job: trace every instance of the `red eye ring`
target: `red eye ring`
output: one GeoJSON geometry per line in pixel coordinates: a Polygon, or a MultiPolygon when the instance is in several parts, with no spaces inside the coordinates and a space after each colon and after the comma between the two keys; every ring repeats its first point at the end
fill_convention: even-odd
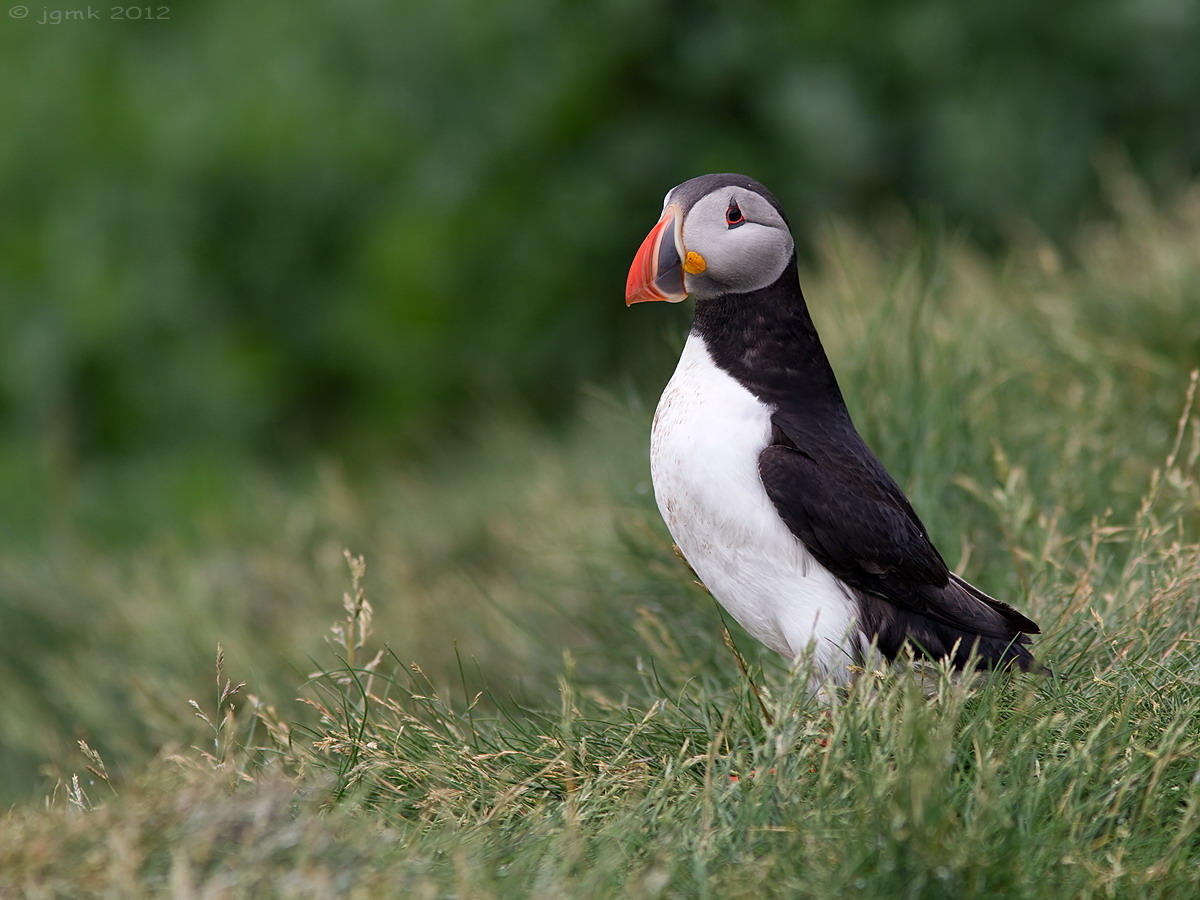
{"type": "Polygon", "coordinates": [[[745,223],[745,218],[736,201],[731,198],[725,214],[726,222],[728,227],[732,228],[745,223]]]}

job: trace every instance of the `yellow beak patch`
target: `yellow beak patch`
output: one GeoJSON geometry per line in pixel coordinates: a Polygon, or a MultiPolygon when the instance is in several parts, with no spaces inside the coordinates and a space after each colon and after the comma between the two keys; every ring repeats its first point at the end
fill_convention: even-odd
{"type": "Polygon", "coordinates": [[[688,251],[685,256],[683,267],[684,271],[693,275],[703,273],[707,267],[706,261],[702,255],[694,251],[688,251]]]}

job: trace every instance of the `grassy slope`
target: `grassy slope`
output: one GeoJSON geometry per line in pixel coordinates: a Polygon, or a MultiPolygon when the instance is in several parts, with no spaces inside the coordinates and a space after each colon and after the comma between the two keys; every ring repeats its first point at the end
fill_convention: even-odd
{"type": "MultiPolygon", "coordinates": [[[[1036,246],[998,267],[947,241],[929,244],[888,225],[882,247],[832,228],[806,290],[860,426],[908,491],[951,563],[1044,623],[1040,652],[1062,677],[1001,679],[973,692],[945,682],[930,701],[913,679],[872,672],[828,715],[809,708],[784,667],[735,631],[765,710],[721,641],[718,614],[673,556],[646,490],[644,401],[595,400],[573,433],[553,438],[498,424],[431,467],[356,480],[327,465],[293,486],[246,474],[223,512],[135,541],[102,539],[95,528],[116,498],[130,503],[159,484],[84,486],[68,505],[77,522],[4,557],[1,623],[13,646],[0,665],[7,695],[0,721],[8,794],[30,796],[30,760],[55,760],[52,803],[19,802],[0,829],[0,886],[52,893],[173,891],[313,893],[410,889],[414,894],[877,895],[1185,894],[1200,876],[1200,548],[1197,543],[1199,429],[1181,416],[1200,342],[1200,195],[1156,215],[1128,184],[1115,189],[1121,222],[1080,236],[1077,268],[1036,246]],[[323,639],[348,580],[342,546],[366,554],[374,631],[362,648],[323,639]],[[213,645],[221,641],[228,676],[250,685],[223,698],[211,686],[213,645]],[[105,762],[67,753],[79,736],[100,750],[105,762]]],[[[365,624],[352,592],[348,627],[365,624]]]]}

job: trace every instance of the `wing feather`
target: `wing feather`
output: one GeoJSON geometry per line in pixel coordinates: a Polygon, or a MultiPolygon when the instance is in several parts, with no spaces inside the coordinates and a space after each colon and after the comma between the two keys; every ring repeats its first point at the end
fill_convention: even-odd
{"type": "Polygon", "coordinates": [[[1039,632],[1036,624],[1006,604],[991,597],[951,573],[904,494],[855,432],[838,434],[835,441],[824,435],[814,435],[776,412],[771,443],[759,456],[759,476],[779,515],[815,558],[861,597],[865,619],[874,625],[881,649],[892,656],[907,639],[924,640],[926,651],[938,656],[952,646],[973,642],[986,663],[1013,658],[1024,664],[1033,660],[1024,648],[1025,634],[1039,632]]]}

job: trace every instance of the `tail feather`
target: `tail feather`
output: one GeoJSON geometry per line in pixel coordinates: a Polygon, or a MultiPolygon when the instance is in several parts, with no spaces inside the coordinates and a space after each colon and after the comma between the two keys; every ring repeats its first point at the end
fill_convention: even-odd
{"type": "Polygon", "coordinates": [[[993,669],[1014,665],[1023,671],[1046,672],[1029,650],[1030,635],[1039,633],[1038,625],[1004,602],[991,597],[953,574],[950,581],[931,602],[930,614],[903,607],[862,591],[857,592],[861,628],[887,658],[895,659],[909,648],[930,659],[949,659],[955,668],[964,668],[973,657],[980,668],[993,669]]]}
{"type": "Polygon", "coordinates": [[[1008,604],[990,596],[956,574],[951,573],[950,578],[952,584],[963,590],[971,597],[989,606],[1001,614],[1014,630],[1029,634],[1040,634],[1040,629],[1037,624],[1008,604]]]}

